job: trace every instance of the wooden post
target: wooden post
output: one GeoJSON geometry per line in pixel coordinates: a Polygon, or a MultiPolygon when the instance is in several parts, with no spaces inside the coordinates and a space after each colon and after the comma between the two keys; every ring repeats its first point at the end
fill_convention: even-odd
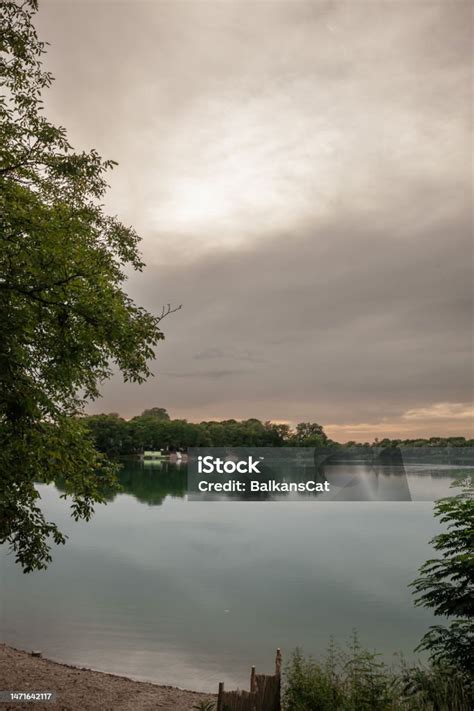
{"type": "Polygon", "coordinates": [[[275,667],[275,676],[281,677],[281,671],[282,657],[280,648],[278,648],[276,652],[275,667]]]}
{"type": "Polygon", "coordinates": [[[280,648],[277,648],[276,654],[275,665],[275,675],[278,681],[278,696],[275,711],[281,711],[281,673],[282,657],[280,648]]]}
{"type": "Polygon", "coordinates": [[[256,691],[256,673],[255,666],[252,666],[251,670],[250,683],[250,692],[253,693],[256,691]]]}
{"type": "Polygon", "coordinates": [[[224,682],[220,682],[219,685],[218,689],[218,693],[217,706],[216,711],[223,711],[223,698],[224,686],[224,682]]]}

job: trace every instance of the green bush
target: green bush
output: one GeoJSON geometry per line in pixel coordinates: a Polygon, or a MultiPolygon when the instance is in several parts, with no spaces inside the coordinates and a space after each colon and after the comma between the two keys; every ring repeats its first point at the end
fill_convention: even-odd
{"type": "Polygon", "coordinates": [[[409,667],[403,662],[397,681],[401,698],[405,700],[406,705],[400,708],[440,711],[465,711],[474,707],[474,693],[472,677],[463,670],[457,667],[435,663],[430,667],[424,667],[420,665],[409,667]]]}
{"type": "Polygon", "coordinates": [[[362,648],[355,632],[350,643],[344,649],[332,642],[323,660],[319,661],[304,656],[300,650],[295,651],[285,671],[283,694],[283,711],[469,711],[473,700],[471,679],[461,670],[448,666],[434,665],[426,668],[420,665],[409,666],[402,660],[397,667],[391,667],[379,660],[379,655],[362,648]]]}
{"type": "Polygon", "coordinates": [[[300,650],[296,650],[286,670],[284,693],[284,709],[289,711],[332,711],[336,709],[342,711],[382,711],[393,708],[392,702],[396,693],[394,677],[387,666],[378,660],[378,656],[364,649],[360,644],[356,633],[354,633],[350,645],[344,650],[331,641],[325,659],[321,662],[317,662],[310,657],[305,659],[300,650]]]}
{"type": "Polygon", "coordinates": [[[433,609],[435,615],[442,617],[449,624],[432,626],[422,639],[418,649],[427,650],[433,663],[459,667],[469,673],[474,667],[474,483],[469,475],[463,479],[453,483],[453,487],[462,487],[459,494],[441,499],[435,503],[435,514],[446,529],[432,539],[431,543],[440,556],[429,560],[419,569],[420,576],[411,584],[417,595],[415,604],[433,609]]]}
{"type": "Polygon", "coordinates": [[[214,701],[210,700],[203,700],[192,706],[193,710],[200,711],[215,711],[216,707],[216,705],[214,701]]]}

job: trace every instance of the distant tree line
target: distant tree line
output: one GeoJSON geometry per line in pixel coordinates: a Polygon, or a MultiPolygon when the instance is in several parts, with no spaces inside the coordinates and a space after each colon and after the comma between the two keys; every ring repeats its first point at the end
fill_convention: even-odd
{"type": "Polygon", "coordinates": [[[343,446],[348,447],[411,447],[474,447],[474,439],[467,439],[461,436],[453,436],[449,437],[438,437],[407,439],[393,439],[385,438],[381,440],[375,438],[373,442],[358,443],[353,441],[346,442],[343,446]]]}
{"type": "MultiPolygon", "coordinates": [[[[171,419],[164,408],[155,407],[147,410],[129,420],[125,420],[116,413],[92,415],[81,418],[91,434],[97,449],[112,457],[137,454],[147,450],[185,450],[189,447],[210,446],[306,446],[310,447],[327,446],[342,446],[328,438],[320,424],[308,422],[299,423],[293,430],[290,425],[267,421],[263,422],[254,418],[238,421],[233,419],[192,423],[184,419],[171,419]]],[[[384,440],[367,443],[346,442],[344,446],[365,447],[412,446],[461,447],[474,446],[474,440],[467,440],[463,437],[452,437],[444,438],[435,437],[428,439],[384,440]]]]}
{"type": "Polygon", "coordinates": [[[255,418],[239,421],[232,419],[220,421],[203,421],[199,423],[192,423],[182,419],[171,419],[164,408],[152,408],[127,421],[116,413],[92,415],[81,418],[91,433],[96,448],[110,456],[137,454],[145,450],[184,450],[189,447],[208,446],[321,446],[329,442],[322,426],[316,423],[299,423],[294,431],[289,425],[270,422],[262,422],[255,418]]]}

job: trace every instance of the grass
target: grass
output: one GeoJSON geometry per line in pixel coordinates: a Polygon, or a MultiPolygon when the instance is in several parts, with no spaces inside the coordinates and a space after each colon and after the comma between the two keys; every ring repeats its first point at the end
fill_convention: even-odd
{"type": "Polygon", "coordinates": [[[342,648],[331,641],[323,661],[316,661],[310,657],[305,657],[300,650],[296,650],[285,670],[283,694],[283,711],[470,711],[474,700],[472,679],[458,669],[439,665],[425,666],[418,664],[409,666],[401,657],[396,666],[390,666],[381,661],[379,655],[363,648],[355,632],[350,643],[342,648]]]}

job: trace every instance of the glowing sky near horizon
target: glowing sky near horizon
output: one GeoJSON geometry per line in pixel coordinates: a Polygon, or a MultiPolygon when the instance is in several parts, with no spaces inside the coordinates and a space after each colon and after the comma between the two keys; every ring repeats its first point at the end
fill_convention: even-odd
{"type": "Polygon", "coordinates": [[[47,63],[57,79],[45,103],[50,118],[66,126],[75,147],[93,147],[120,162],[110,179],[107,208],[138,229],[148,270],[128,282],[131,296],[155,312],[165,303],[183,303],[182,311],[162,324],[168,340],[159,348],[154,380],[141,387],[122,384],[118,377],[103,388],[103,399],[91,406],[93,411],[118,411],[128,417],[154,405],[167,407],[172,415],[194,420],[255,417],[285,421],[317,420],[339,439],[366,439],[374,436],[472,433],[472,60],[472,5],[468,2],[346,2],[162,1],[108,0],[42,0],[37,24],[42,37],[51,42],[47,63]]]}

